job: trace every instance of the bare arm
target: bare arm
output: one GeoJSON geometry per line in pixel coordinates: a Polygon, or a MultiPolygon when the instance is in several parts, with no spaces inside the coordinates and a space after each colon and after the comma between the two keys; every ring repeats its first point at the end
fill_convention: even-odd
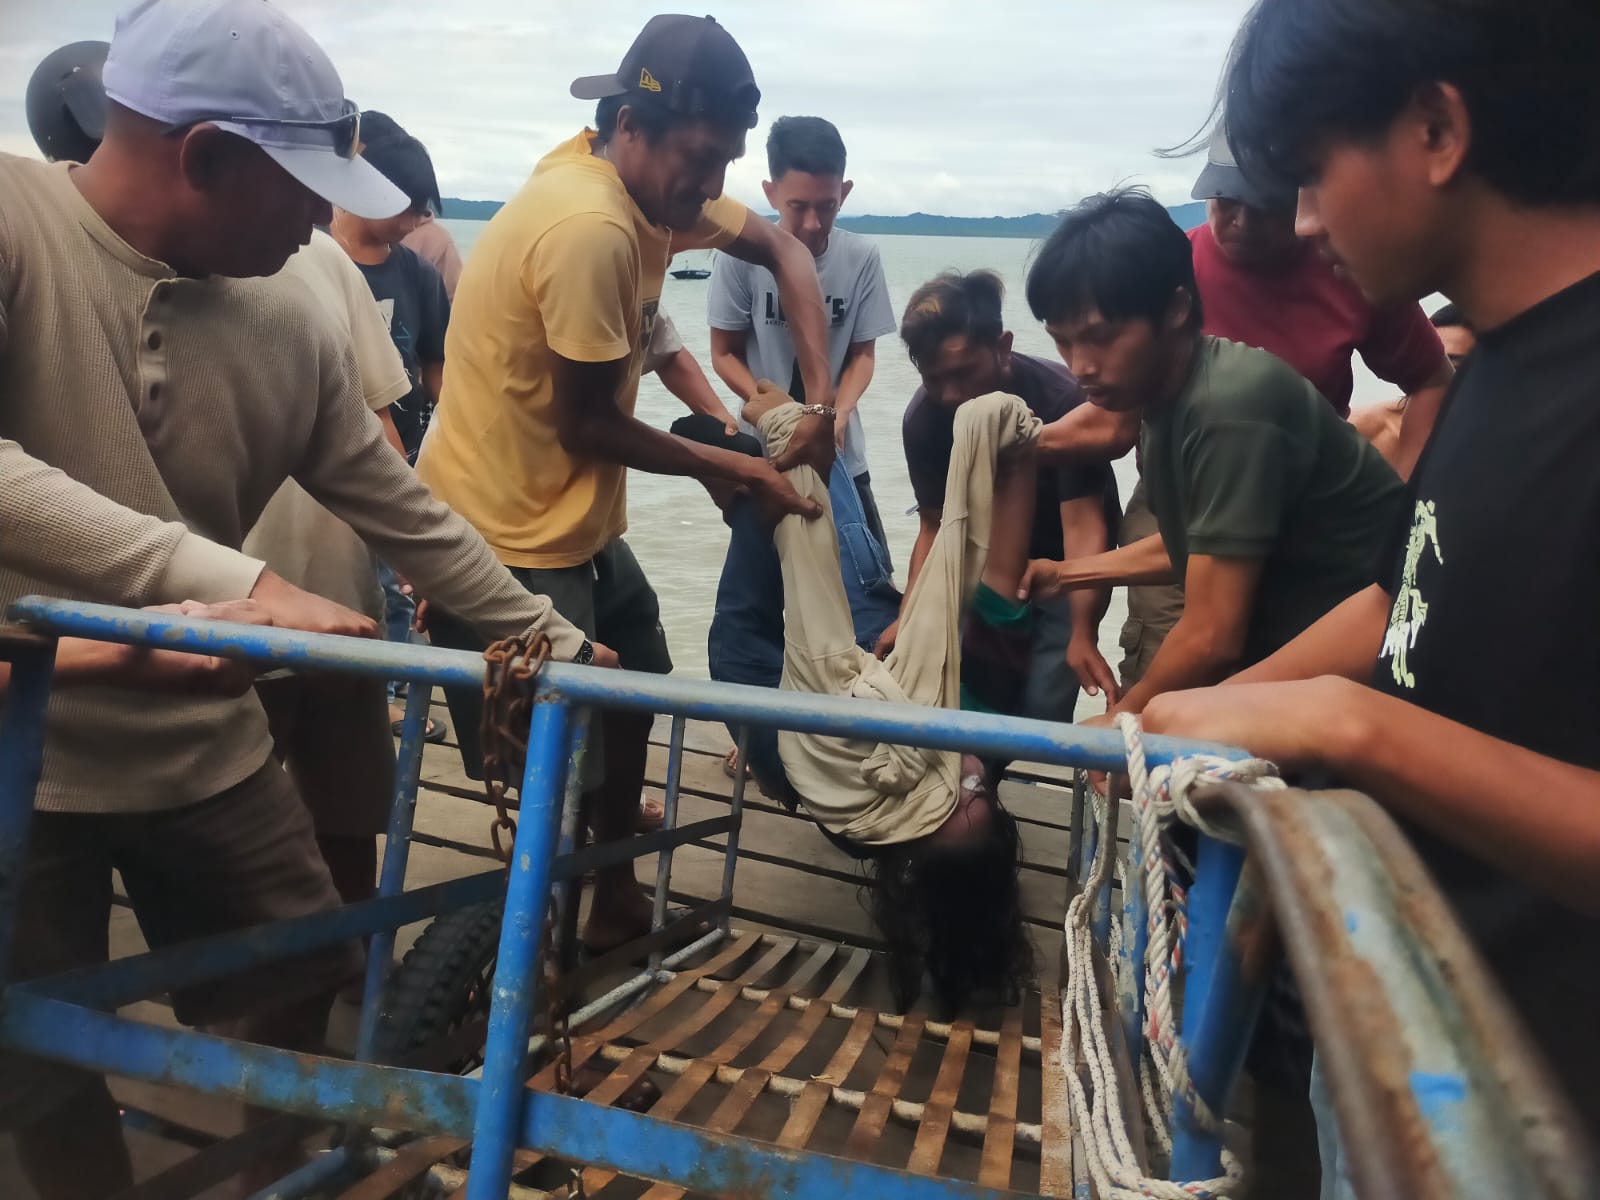
{"type": "Polygon", "coordinates": [[[755,393],[758,381],[754,377],[746,364],[744,354],[749,330],[732,331],[712,328],[710,332],[710,340],[713,369],[726,386],[743,402],[747,402],[755,393]]]}
{"type": "Polygon", "coordinates": [[[581,363],[554,354],[554,406],[558,438],[569,454],[614,463],[655,474],[685,476],[703,481],[716,480],[751,487],[785,511],[811,517],[820,515],[820,505],[801,496],[767,460],[686,441],[621,412],[616,402],[628,365],[624,359],[605,363],[581,363]]]}
{"type": "Polygon", "coordinates": [[[1233,672],[1243,654],[1263,565],[1263,559],[1190,555],[1186,571],[1184,612],[1139,682],[1120,701],[1115,710],[1138,713],[1154,697],[1164,692],[1215,684],[1233,672]]]}
{"type": "MultiPolygon", "coordinates": [[[[236,697],[251,689],[257,668],[254,664],[212,656],[68,637],[57,642],[51,680],[52,688],[95,686],[153,692],[236,697]]],[[[188,617],[248,624],[272,624],[266,609],[252,601],[242,600],[213,604],[193,602],[159,606],[150,611],[167,612],[188,617]]],[[[11,665],[0,661],[0,705],[8,693],[11,665]]]]}
{"type": "MultiPolygon", "coordinates": [[[[923,507],[918,510],[919,530],[912,550],[908,567],[907,582],[901,605],[902,612],[926,561],[942,523],[942,510],[923,507]]],[[[887,655],[894,647],[897,637],[898,617],[881,635],[875,649],[876,654],[880,659],[887,655]]]]}
{"type": "Polygon", "coordinates": [[[1019,589],[1019,599],[1027,599],[1036,594],[1047,598],[1063,591],[1146,584],[1170,584],[1178,581],[1164,543],[1158,533],[1133,543],[1102,553],[1058,563],[1043,559],[1030,562],[1019,589]]]}
{"type": "Polygon", "coordinates": [[[848,417],[856,408],[861,397],[870,385],[875,369],[875,341],[851,343],[847,351],[834,401],[836,411],[835,430],[836,443],[842,450],[848,417]]]}
{"type": "Polygon", "coordinates": [[[715,391],[692,353],[682,347],[656,370],[657,375],[667,389],[692,412],[713,417],[724,424],[725,431],[731,435],[737,431],[737,423],[715,391]]]}
{"type": "Polygon", "coordinates": [[[1140,419],[1137,413],[1114,413],[1089,403],[1082,403],[1042,429],[1038,449],[1039,463],[1051,465],[1090,464],[1117,461],[1134,448],[1139,438],[1140,419]]]}
{"type": "MultiPolygon", "coordinates": [[[[726,249],[727,254],[770,270],[774,276],[796,354],[796,359],[808,402],[831,406],[835,395],[829,369],[827,333],[828,325],[814,259],[802,243],[765,219],[750,212],[738,237],[726,249]]],[[[775,381],[786,387],[788,381],[775,381]]]]}
{"type": "Polygon", "coordinates": [[[1395,466],[1402,479],[1408,480],[1436,424],[1443,407],[1444,398],[1454,377],[1454,368],[1446,359],[1432,378],[1421,388],[1412,394],[1402,417],[1395,466]]]}
{"type": "MultiPolygon", "coordinates": [[[[1117,680],[1098,649],[1098,630],[1109,601],[1109,589],[1076,589],[1068,594],[1072,625],[1066,660],[1088,695],[1095,696],[1103,690],[1113,702],[1117,695],[1117,680]]],[[[1082,560],[1105,552],[1109,538],[1102,497],[1091,495],[1065,501],[1060,505],[1064,554],[1070,560],[1082,560]]]]}
{"type": "Polygon", "coordinates": [[[1488,736],[1390,696],[1345,679],[1326,677],[1288,683],[1241,685],[1176,693],[1154,700],[1143,714],[1149,732],[1204,739],[1240,746],[1290,769],[1321,766],[1365,790],[1381,803],[1459,847],[1513,874],[1543,893],[1587,913],[1600,914],[1600,807],[1592,802],[1600,792],[1600,773],[1562,762],[1488,736]]]}
{"type": "Polygon", "coordinates": [[[1283,682],[1332,675],[1358,682],[1369,680],[1387,629],[1392,601],[1385,589],[1374,584],[1348,598],[1279,651],[1228,680],[1228,684],[1283,682]]]}
{"type": "Polygon", "coordinates": [[[430,407],[435,407],[439,402],[442,392],[442,385],[444,366],[443,362],[425,362],[420,365],[420,372],[424,389],[427,394],[430,407]]]}

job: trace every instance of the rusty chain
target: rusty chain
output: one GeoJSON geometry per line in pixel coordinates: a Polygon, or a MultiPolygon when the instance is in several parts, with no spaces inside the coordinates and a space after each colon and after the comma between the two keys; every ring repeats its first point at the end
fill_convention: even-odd
{"type": "MultiPolygon", "coordinates": [[[[531,683],[550,658],[551,649],[548,637],[539,631],[530,637],[513,637],[496,642],[483,652],[487,667],[484,683],[480,741],[486,797],[496,810],[490,828],[491,845],[509,873],[517,826],[507,809],[507,792],[518,785],[527,754],[529,725],[536,700],[531,683]]],[[[555,940],[554,915],[547,915],[544,926],[541,969],[545,996],[547,1043],[555,1048],[553,1090],[560,1095],[572,1094],[572,1048],[555,940]]],[[[583,1196],[581,1173],[574,1171],[574,1197],[583,1196]]]]}

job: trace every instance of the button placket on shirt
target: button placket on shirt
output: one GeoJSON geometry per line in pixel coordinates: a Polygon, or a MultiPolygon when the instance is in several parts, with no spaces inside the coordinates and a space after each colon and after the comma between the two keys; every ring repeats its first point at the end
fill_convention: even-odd
{"type": "Polygon", "coordinates": [[[168,331],[171,323],[176,281],[164,280],[155,284],[148,297],[140,323],[138,355],[139,371],[139,391],[135,399],[135,405],[141,426],[148,427],[158,423],[169,386],[167,366],[168,331]]]}

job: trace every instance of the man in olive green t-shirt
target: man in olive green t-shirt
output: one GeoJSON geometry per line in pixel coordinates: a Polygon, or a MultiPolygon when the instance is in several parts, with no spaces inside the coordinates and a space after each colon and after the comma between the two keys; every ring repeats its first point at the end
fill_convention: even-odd
{"type": "Polygon", "coordinates": [[[1108,553],[1064,563],[1031,563],[1023,592],[1047,595],[1074,588],[1178,581],[1185,584],[1185,611],[1144,675],[1110,711],[1138,712],[1158,693],[1212,684],[1279,649],[1347,597],[1368,585],[1384,539],[1404,502],[1403,485],[1388,464],[1295,370],[1267,352],[1201,334],[1201,311],[1188,240],[1163,207],[1142,191],[1128,190],[1089,198],[1068,214],[1040,251],[1027,279],[1027,298],[1092,402],[1114,411],[1140,411],[1144,480],[1160,533],[1108,553]]]}

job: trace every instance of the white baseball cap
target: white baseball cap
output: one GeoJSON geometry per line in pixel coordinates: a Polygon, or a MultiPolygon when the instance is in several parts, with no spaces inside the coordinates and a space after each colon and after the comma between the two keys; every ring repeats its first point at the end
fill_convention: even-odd
{"type": "Polygon", "coordinates": [[[358,216],[375,220],[399,214],[410,205],[407,197],[359,155],[359,109],[346,98],[339,75],[325,53],[302,28],[266,0],[136,0],[120,14],[101,77],[109,100],[176,129],[204,122],[250,140],[313,193],[358,216]]]}

